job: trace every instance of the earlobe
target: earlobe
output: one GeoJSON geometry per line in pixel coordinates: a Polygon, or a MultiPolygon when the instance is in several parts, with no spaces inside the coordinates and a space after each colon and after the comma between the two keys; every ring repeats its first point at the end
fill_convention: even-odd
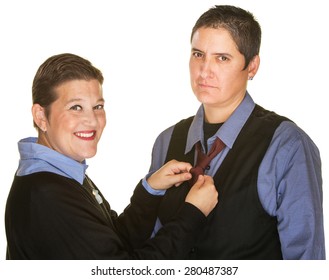
{"type": "Polygon", "coordinates": [[[35,123],[39,128],[41,130],[44,132],[48,131],[47,130],[46,118],[45,114],[45,110],[41,105],[37,104],[33,104],[32,109],[32,111],[33,119],[35,123]]]}
{"type": "Polygon", "coordinates": [[[250,62],[248,68],[248,79],[251,80],[253,79],[257,72],[260,64],[260,59],[259,55],[256,55],[250,62]]]}

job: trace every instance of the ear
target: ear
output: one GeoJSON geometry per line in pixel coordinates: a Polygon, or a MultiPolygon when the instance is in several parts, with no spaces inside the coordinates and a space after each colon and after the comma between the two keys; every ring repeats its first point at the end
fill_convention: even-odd
{"type": "Polygon", "coordinates": [[[260,59],[259,55],[256,55],[250,62],[248,66],[248,76],[249,80],[252,80],[253,78],[256,74],[258,70],[260,63],[260,59]]]}
{"type": "Polygon", "coordinates": [[[45,114],[45,110],[41,105],[37,104],[33,104],[32,109],[32,111],[33,119],[35,123],[39,128],[41,130],[44,132],[48,131],[47,130],[47,119],[45,114]]]}

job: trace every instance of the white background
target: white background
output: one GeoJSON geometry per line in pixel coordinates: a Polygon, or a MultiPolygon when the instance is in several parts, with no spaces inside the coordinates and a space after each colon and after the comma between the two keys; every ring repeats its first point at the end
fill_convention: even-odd
{"type": "MultiPolygon", "coordinates": [[[[64,52],[71,52],[86,58],[102,71],[105,77],[104,90],[108,123],[103,135],[96,157],[88,161],[88,172],[116,211],[120,213],[128,203],[135,185],[148,171],[153,142],[160,132],[181,119],[194,114],[199,106],[190,88],[188,65],[190,50],[189,40],[192,27],[202,13],[215,4],[227,4],[236,5],[251,11],[259,21],[262,27],[261,66],[254,80],[249,83],[248,90],[256,102],[264,107],[290,118],[307,132],[320,149],[323,165],[325,228],[328,241],[328,191],[326,187],[328,178],[327,111],[329,61],[328,56],[328,25],[325,1],[318,0],[308,1],[259,1],[255,0],[227,1],[195,0],[184,1],[174,0],[159,1],[143,0],[136,1],[74,0],[59,1],[15,0],[0,2],[0,58],[1,106],[0,114],[2,135],[1,139],[2,157],[0,164],[1,179],[0,194],[0,216],[4,217],[5,203],[18,162],[17,140],[29,136],[36,136],[31,117],[31,87],[34,74],[41,63],[50,56],[64,52]],[[135,141],[135,146],[130,146],[131,139],[135,141]]],[[[5,258],[6,241],[4,223],[0,221],[0,260],[5,258]]]]}

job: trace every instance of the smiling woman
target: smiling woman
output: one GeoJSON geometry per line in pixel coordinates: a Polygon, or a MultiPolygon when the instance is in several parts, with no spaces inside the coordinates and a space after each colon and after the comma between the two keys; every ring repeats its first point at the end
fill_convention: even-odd
{"type": "Polygon", "coordinates": [[[102,96],[102,88],[100,82],[95,78],[90,80],[77,80],[67,81],[55,88],[57,95],[56,101],[51,104],[51,114],[46,119],[45,109],[39,104],[35,103],[32,108],[33,117],[35,122],[39,128],[39,132],[38,143],[51,148],[58,152],[65,154],[77,161],[81,162],[87,158],[93,157],[97,151],[97,145],[101,137],[104,128],[106,124],[106,117],[104,109],[104,100],[102,96]]]}
{"type": "Polygon", "coordinates": [[[182,257],[192,245],[207,216],[217,203],[217,192],[211,178],[200,177],[186,197],[186,203],[171,224],[161,233],[151,240],[150,238],[156,218],[156,210],[164,190],[174,185],[179,185],[192,177],[188,172],[191,167],[189,163],[172,161],[138,184],[131,199],[131,203],[122,215],[118,216],[89,177],[85,173],[87,166],[85,160],[94,156],[106,122],[102,89],[103,78],[102,73],[87,60],[72,54],[61,54],[50,57],[39,68],[33,82],[33,101],[32,112],[34,124],[38,131],[38,137],[25,138],[19,142],[20,162],[7,201],[5,218],[7,241],[7,259],[169,259],[182,257]]]}

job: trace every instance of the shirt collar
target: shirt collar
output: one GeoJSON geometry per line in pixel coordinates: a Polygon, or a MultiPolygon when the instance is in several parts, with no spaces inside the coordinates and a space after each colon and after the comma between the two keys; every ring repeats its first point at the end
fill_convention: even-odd
{"type": "Polygon", "coordinates": [[[37,138],[33,137],[29,137],[21,140],[18,143],[18,147],[20,155],[20,159],[18,171],[17,170],[18,175],[26,175],[37,172],[43,172],[43,171],[55,173],[75,180],[82,184],[85,177],[85,172],[88,166],[85,161],[80,163],[58,152],[43,145],[37,143],[37,138]]]}
{"type": "MultiPolygon", "coordinates": [[[[255,103],[247,91],[243,100],[235,110],[232,114],[220,128],[212,138],[218,137],[223,141],[225,145],[231,149],[239,133],[249,117],[255,106],[255,103]]],[[[198,141],[203,142],[203,136],[204,108],[202,104],[198,110],[193,120],[188,132],[187,142],[186,146],[185,153],[188,153],[194,146],[198,141]]]]}

